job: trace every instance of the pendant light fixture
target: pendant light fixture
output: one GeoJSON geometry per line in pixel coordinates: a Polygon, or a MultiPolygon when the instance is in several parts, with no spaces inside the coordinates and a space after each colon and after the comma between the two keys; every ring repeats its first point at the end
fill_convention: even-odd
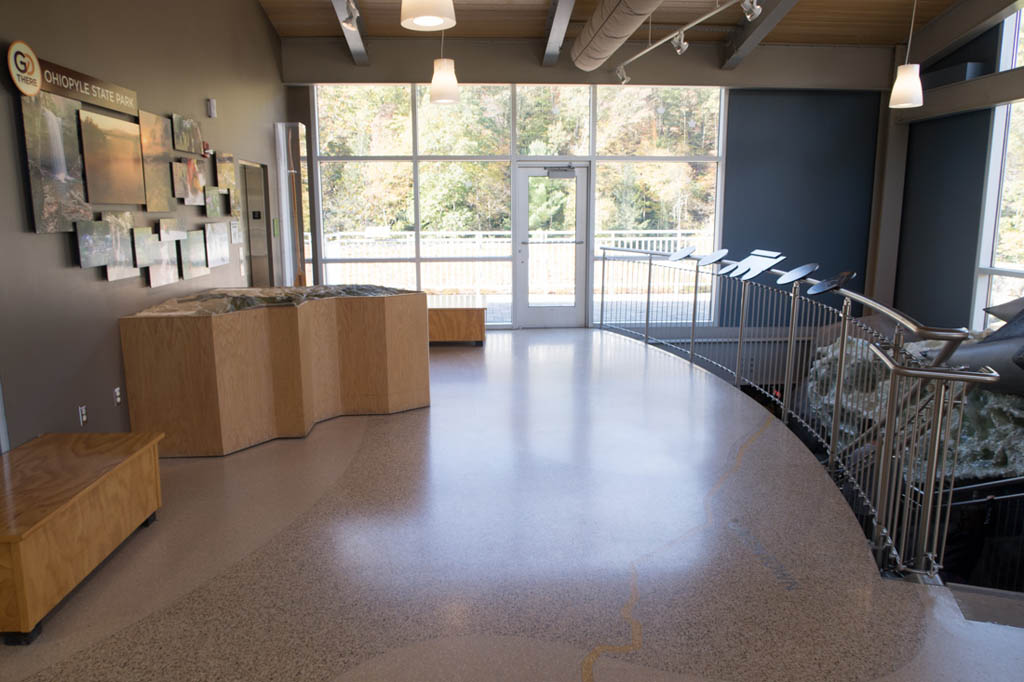
{"type": "Polygon", "coordinates": [[[430,103],[454,103],[459,101],[458,81],[455,72],[455,64],[453,59],[443,57],[444,32],[441,34],[441,58],[433,60],[434,68],[430,89],[430,103]]]}
{"type": "Polygon", "coordinates": [[[407,29],[417,31],[434,31],[450,29],[456,25],[453,0],[401,0],[401,26],[407,29]]]}
{"type": "Polygon", "coordinates": [[[906,53],[905,63],[897,68],[897,76],[890,97],[889,107],[896,109],[919,107],[923,105],[923,94],[920,76],[920,64],[910,64],[909,60],[914,21],[916,14],[917,0],[914,0],[906,53]]]}

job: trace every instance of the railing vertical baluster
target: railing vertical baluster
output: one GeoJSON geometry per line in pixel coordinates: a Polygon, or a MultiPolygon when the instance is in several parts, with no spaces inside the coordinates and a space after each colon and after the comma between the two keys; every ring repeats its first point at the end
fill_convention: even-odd
{"type": "Polygon", "coordinates": [[[699,260],[694,260],[694,280],[693,303],[691,314],[690,354],[690,360],[693,364],[695,357],[695,336],[698,301],[700,265],[699,260]]]}
{"type": "Polygon", "coordinates": [[[851,300],[846,296],[842,303],[841,318],[840,343],[836,381],[829,450],[828,465],[829,472],[834,475],[836,471],[836,458],[838,453],[840,428],[843,411],[842,410],[843,389],[845,380],[845,374],[847,343],[849,335],[849,327],[851,312],[851,300]]]}
{"type": "Polygon", "coordinates": [[[796,329],[799,313],[800,283],[794,282],[791,294],[790,319],[786,352],[786,361],[784,373],[784,387],[782,417],[784,423],[789,424],[789,411],[792,403],[793,365],[795,350],[796,329]]]}
{"type": "Polygon", "coordinates": [[[935,478],[941,444],[942,412],[944,408],[948,389],[946,382],[942,381],[938,383],[936,394],[933,399],[931,427],[932,431],[927,454],[928,458],[924,484],[924,489],[916,541],[916,562],[918,570],[926,571],[929,558],[928,545],[932,521],[935,487],[935,478]]]}
{"type": "Polygon", "coordinates": [[[743,345],[745,326],[745,322],[748,304],[748,296],[749,282],[745,280],[741,282],[741,290],[740,313],[737,343],[737,351],[735,371],[735,385],[739,387],[742,386],[742,371],[743,345]]]}
{"type": "Polygon", "coordinates": [[[602,248],[602,263],[601,286],[600,313],[600,327],[603,329],[605,325],[605,303],[607,263],[607,251],[602,248]]]}
{"type": "Polygon", "coordinates": [[[649,329],[650,323],[651,301],[652,276],[653,270],[653,255],[648,254],[648,269],[647,288],[646,299],[645,322],[645,328],[644,337],[645,343],[649,343],[649,329]]]}

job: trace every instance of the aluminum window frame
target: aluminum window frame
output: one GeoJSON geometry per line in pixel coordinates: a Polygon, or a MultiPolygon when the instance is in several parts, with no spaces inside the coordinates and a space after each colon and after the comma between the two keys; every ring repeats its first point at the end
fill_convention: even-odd
{"type": "MultiPolygon", "coordinates": [[[[510,90],[509,111],[509,153],[496,155],[432,155],[419,153],[419,122],[417,88],[427,83],[379,83],[379,85],[408,86],[410,99],[411,155],[335,155],[320,153],[320,125],[317,93],[319,87],[351,85],[346,83],[323,83],[309,86],[311,121],[310,136],[313,154],[308,160],[312,198],[310,203],[312,254],[304,262],[312,267],[315,284],[324,283],[327,264],[409,263],[414,264],[416,287],[422,289],[421,264],[443,262],[508,262],[514,269],[514,248],[506,256],[423,256],[421,247],[420,162],[505,162],[509,164],[510,200],[509,210],[510,222],[514,224],[517,188],[513,178],[518,166],[540,163],[585,164],[589,168],[586,228],[587,232],[586,326],[594,325],[594,265],[600,257],[595,248],[598,168],[602,162],[667,163],[716,163],[715,210],[712,243],[719,248],[722,238],[729,88],[718,87],[719,95],[717,155],[597,155],[598,84],[547,84],[583,86],[589,87],[589,130],[588,153],[584,155],[528,155],[519,153],[517,142],[517,83],[476,83],[467,85],[507,86],[510,90]],[[359,258],[329,258],[324,256],[323,208],[320,166],[322,162],[410,162],[413,170],[414,255],[409,257],[359,258]]],[[[511,323],[487,323],[488,328],[515,328],[517,322],[513,306],[511,323]]],[[[655,87],[713,87],[680,85],[655,87]]],[[[513,277],[512,293],[514,297],[516,285],[513,277]]]]}

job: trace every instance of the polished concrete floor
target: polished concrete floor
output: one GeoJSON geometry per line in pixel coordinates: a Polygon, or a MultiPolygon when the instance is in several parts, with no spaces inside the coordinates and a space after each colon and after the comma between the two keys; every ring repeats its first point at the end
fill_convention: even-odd
{"type": "Polygon", "coordinates": [[[1024,666],[1024,629],[965,621],[947,589],[880,579],[852,515],[811,454],[759,406],[722,381],[667,353],[607,332],[550,330],[490,333],[486,347],[440,347],[432,350],[432,407],[387,417],[340,418],[318,425],[307,439],[273,442],[218,460],[165,460],[162,464],[165,500],[158,523],[135,534],[45,622],[42,637],[29,647],[0,647],[0,680],[329,680],[357,681],[601,680],[1015,680],[1024,666]]]}

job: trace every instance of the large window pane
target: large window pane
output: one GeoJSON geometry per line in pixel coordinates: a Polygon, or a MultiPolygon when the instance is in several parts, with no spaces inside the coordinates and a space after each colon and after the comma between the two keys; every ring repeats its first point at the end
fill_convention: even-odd
{"type": "Polygon", "coordinates": [[[411,290],[416,290],[416,280],[415,263],[410,262],[387,263],[325,263],[325,284],[368,284],[393,287],[411,290]]]}
{"type": "Polygon", "coordinates": [[[511,257],[510,177],[509,162],[421,162],[419,171],[420,187],[421,255],[427,257],[511,257]]]}
{"type": "Polygon", "coordinates": [[[411,162],[328,162],[320,162],[322,197],[322,222],[324,241],[324,258],[381,258],[410,257],[415,255],[415,243],[413,193],[413,168],[411,162]]]}
{"type": "Polygon", "coordinates": [[[590,125],[590,86],[534,85],[516,85],[517,129],[517,145],[519,154],[533,156],[589,155],[590,125]]]}
{"type": "Polygon", "coordinates": [[[421,85],[416,88],[418,92],[417,120],[418,124],[418,152],[423,155],[462,155],[477,156],[510,155],[510,85],[459,85],[459,103],[433,104],[429,101],[429,85],[421,85]]]}
{"type": "Polygon", "coordinates": [[[995,242],[994,264],[998,267],[1019,268],[1024,269],[1024,101],[1011,105],[1003,175],[1002,200],[995,242]]]}
{"type": "Polygon", "coordinates": [[[412,132],[410,90],[408,85],[319,85],[317,89],[320,154],[334,156],[391,156],[412,154],[412,132]]]}
{"type": "Polygon", "coordinates": [[[598,86],[597,154],[604,156],[712,156],[718,153],[718,127],[721,89],[717,88],[618,86],[598,86]]]}
{"type": "Polygon", "coordinates": [[[713,249],[715,220],[717,163],[649,162],[600,162],[597,166],[596,239],[597,247],[608,246],[670,251],[692,244],[700,251],[706,253],[713,249]]]}
{"type": "Polygon", "coordinates": [[[421,264],[422,289],[432,295],[430,304],[442,307],[487,307],[486,321],[490,323],[511,323],[512,279],[512,261],[497,261],[473,262],[463,261],[459,262],[425,262],[421,264]]]}
{"type": "Polygon", "coordinates": [[[528,185],[528,239],[529,243],[527,304],[531,306],[571,306],[575,304],[577,235],[576,230],[576,178],[551,178],[544,176],[531,176],[528,185]]]}

